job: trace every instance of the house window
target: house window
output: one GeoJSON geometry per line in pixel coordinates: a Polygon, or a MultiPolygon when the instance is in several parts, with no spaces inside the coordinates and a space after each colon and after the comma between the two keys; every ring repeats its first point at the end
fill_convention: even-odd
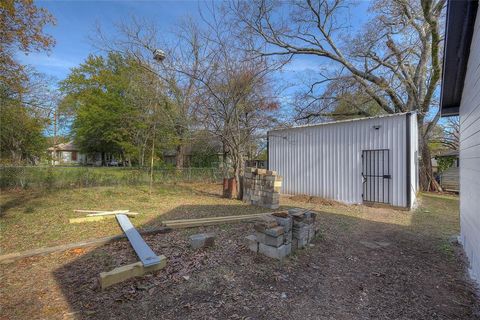
{"type": "Polygon", "coordinates": [[[76,151],[72,151],[71,156],[72,161],[77,161],[77,153],[76,151]]]}

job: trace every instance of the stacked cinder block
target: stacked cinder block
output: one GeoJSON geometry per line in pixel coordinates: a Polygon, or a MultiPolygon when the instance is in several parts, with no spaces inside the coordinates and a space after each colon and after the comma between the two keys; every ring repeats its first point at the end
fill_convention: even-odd
{"type": "Polygon", "coordinates": [[[243,180],[243,202],[272,209],[277,209],[279,206],[279,194],[282,182],[282,177],[280,176],[274,171],[264,169],[250,168],[246,168],[243,180]]]}
{"type": "MultiPolygon", "coordinates": [[[[254,225],[255,234],[248,237],[249,242],[249,246],[252,251],[261,253],[269,257],[281,260],[291,253],[291,224],[289,221],[285,226],[279,225],[274,215],[270,215],[264,217],[254,225]]],[[[290,217],[286,218],[291,221],[290,217]]]]}
{"type": "Polygon", "coordinates": [[[289,216],[291,216],[293,220],[292,235],[292,246],[293,250],[300,249],[304,248],[307,244],[311,242],[315,235],[315,213],[298,208],[288,210],[289,216]]]}
{"type": "Polygon", "coordinates": [[[263,254],[269,257],[281,260],[295,250],[303,248],[313,239],[315,232],[314,222],[315,220],[315,213],[306,211],[303,209],[294,209],[287,212],[278,212],[264,217],[254,225],[255,234],[247,237],[250,250],[263,254]]]}

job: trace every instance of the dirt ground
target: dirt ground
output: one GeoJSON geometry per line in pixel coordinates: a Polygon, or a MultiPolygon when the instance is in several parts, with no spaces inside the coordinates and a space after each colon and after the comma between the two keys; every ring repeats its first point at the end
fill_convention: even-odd
{"type": "MultiPolygon", "coordinates": [[[[167,267],[163,270],[116,285],[102,292],[98,284],[98,273],[138,260],[127,241],[117,241],[98,248],[80,249],[25,259],[0,266],[0,319],[480,319],[479,300],[472,283],[466,278],[464,258],[460,246],[449,243],[448,238],[458,230],[458,200],[453,197],[435,197],[424,195],[420,208],[413,212],[358,206],[347,206],[331,203],[326,204],[307,198],[282,198],[282,208],[298,206],[315,209],[319,212],[316,224],[320,231],[311,246],[280,262],[253,253],[248,250],[245,236],[252,233],[252,223],[247,223],[181,230],[145,237],[146,241],[156,253],[165,255],[168,259],[167,267]],[[188,247],[188,235],[201,232],[214,232],[217,236],[215,247],[203,250],[194,250],[188,247]]],[[[213,191],[204,193],[201,197],[217,197],[213,191]]],[[[224,212],[228,212],[229,202],[221,205],[224,212]]],[[[208,186],[201,190],[215,190],[216,186],[208,186]]],[[[195,212],[194,206],[189,206],[189,212],[195,212]]]]}

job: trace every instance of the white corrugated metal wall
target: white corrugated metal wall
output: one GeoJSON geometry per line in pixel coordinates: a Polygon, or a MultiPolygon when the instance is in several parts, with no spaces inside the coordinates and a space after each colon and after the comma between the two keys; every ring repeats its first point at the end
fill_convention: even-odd
{"type": "MultiPolygon", "coordinates": [[[[407,169],[406,144],[406,114],[398,114],[381,117],[344,121],[269,131],[269,169],[277,171],[283,177],[282,194],[304,194],[326,198],[348,203],[362,203],[363,182],[362,173],[362,150],[388,149],[390,154],[389,164],[391,177],[388,191],[391,205],[407,207],[406,176],[407,169]]],[[[416,170],[414,157],[418,154],[417,142],[412,145],[411,156],[411,172],[416,170]]],[[[414,113],[411,118],[411,140],[416,136],[416,118],[414,113]]],[[[415,173],[411,181],[412,185],[419,184],[415,173]]],[[[413,194],[412,203],[416,199],[413,194]]],[[[415,188],[411,193],[417,193],[415,188]]]]}

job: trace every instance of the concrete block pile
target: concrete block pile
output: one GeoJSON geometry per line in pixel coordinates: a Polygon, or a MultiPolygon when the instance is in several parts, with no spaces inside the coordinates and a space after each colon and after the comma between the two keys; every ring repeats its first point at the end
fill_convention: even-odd
{"type": "Polygon", "coordinates": [[[278,209],[279,205],[280,190],[282,183],[282,177],[280,176],[274,171],[264,169],[250,168],[246,168],[243,180],[243,201],[246,203],[255,205],[271,209],[278,209]]]}
{"type": "Polygon", "coordinates": [[[292,209],[287,212],[278,212],[262,217],[262,219],[255,223],[254,227],[255,233],[247,237],[250,250],[267,256],[276,259],[281,260],[296,250],[303,248],[313,240],[315,233],[315,213],[302,209],[292,209]]]}

